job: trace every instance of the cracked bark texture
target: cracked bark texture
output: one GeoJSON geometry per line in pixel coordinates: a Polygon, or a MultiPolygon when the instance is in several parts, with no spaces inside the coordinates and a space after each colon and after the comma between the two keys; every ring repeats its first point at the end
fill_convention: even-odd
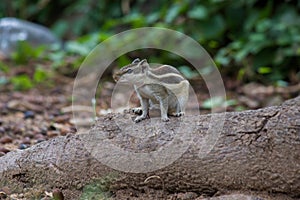
{"type": "Polygon", "coordinates": [[[88,134],[69,135],[65,137],[58,137],[31,147],[22,151],[11,152],[0,158],[0,187],[7,186],[12,190],[21,191],[25,188],[41,187],[45,189],[58,188],[62,189],[67,199],[75,199],[80,196],[80,192],[85,185],[94,180],[104,180],[111,191],[127,188],[142,190],[148,187],[174,192],[192,191],[201,194],[212,196],[230,191],[252,191],[276,194],[284,194],[292,198],[300,198],[300,96],[283,103],[282,105],[263,109],[210,115],[188,116],[181,118],[173,118],[167,123],[147,120],[137,124],[129,123],[134,116],[127,114],[112,114],[100,118],[88,134]],[[133,173],[129,161],[127,172],[116,170],[119,166],[113,167],[103,164],[98,156],[108,157],[114,166],[125,161],[113,152],[100,156],[104,150],[109,153],[109,149],[103,149],[97,144],[103,142],[110,143],[128,152],[141,153],[149,153],[161,150],[166,145],[174,139],[179,143],[189,140],[187,149],[173,162],[153,171],[148,167],[152,163],[143,162],[140,166],[147,170],[143,173],[133,173]],[[198,153],[206,151],[203,139],[210,134],[216,134],[208,128],[216,126],[220,122],[214,121],[225,115],[225,122],[212,148],[204,155],[198,153]],[[136,137],[140,134],[144,137],[136,137]],[[186,133],[190,137],[185,137],[186,133]]]}

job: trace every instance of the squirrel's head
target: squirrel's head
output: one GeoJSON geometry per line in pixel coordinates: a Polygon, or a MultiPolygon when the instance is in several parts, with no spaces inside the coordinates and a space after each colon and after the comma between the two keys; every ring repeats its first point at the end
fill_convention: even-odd
{"type": "Polygon", "coordinates": [[[137,58],[130,64],[123,67],[113,75],[113,77],[116,82],[118,81],[126,83],[134,83],[142,81],[146,72],[148,71],[149,67],[149,65],[146,59],[141,60],[138,58],[137,58]]]}

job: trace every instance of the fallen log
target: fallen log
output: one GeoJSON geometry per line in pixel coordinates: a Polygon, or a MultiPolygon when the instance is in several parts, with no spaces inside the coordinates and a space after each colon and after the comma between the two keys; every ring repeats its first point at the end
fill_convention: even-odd
{"type": "Polygon", "coordinates": [[[27,188],[42,188],[47,191],[56,188],[60,188],[67,199],[74,199],[79,197],[84,186],[96,180],[104,184],[107,190],[114,191],[129,188],[137,190],[143,190],[148,187],[169,192],[194,192],[200,195],[213,196],[232,191],[253,191],[274,194],[284,194],[292,198],[300,198],[300,95],[298,97],[285,102],[282,105],[249,111],[224,113],[210,115],[188,116],[180,118],[171,118],[170,122],[163,123],[156,119],[146,120],[137,124],[131,123],[133,116],[127,113],[106,115],[98,120],[93,128],[87,133],[59,137],[37,144],[26,150],[11,152],[0,158],[0,188],[8,187],[10,191],[20,192],[27,188]],[[221,124],[224,116],[225,122],[221,124]]]}

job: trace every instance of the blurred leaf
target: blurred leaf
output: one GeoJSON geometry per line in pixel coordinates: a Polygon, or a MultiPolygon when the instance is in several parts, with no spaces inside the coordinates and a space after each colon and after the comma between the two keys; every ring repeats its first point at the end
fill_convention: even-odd
{"type": "Polygon", "coordinates": [[[273,2],[272,0],[268,0],[265,6],[261,8],[263,9],[260,10],[260,17],[263,18],[268,18],[270,15],[272,11],[273,6],[273,2]]]}
{"type": "Polygon", "coordinates": [[[279,7],[278,14],[278,19],[279,23],[284,24],[286,26],[293,26],[298,25],[300,21],[299,20],[299,14],[296,9],[296,7],[288,4],[283,4],[283,5],[279,7]]]}
{"type": "Polygon", "coordinates": [[[172,5],[170,9],[168,9],[168,11],[165,17],[165,21],[166,23],[170,23],[174,21],[174,20],[179,14],[181,9],[181,5],[177,4],[173,4],[175,5],[172,5]]]}
{"type": "Polygon", "coordinates": [[[216,15],[207,20],[199,22],[199,26],[201,33],[202,36],[206,39],[214,39],[218,37],[218,36],[222,34],[225,29],[226,26],[224,20],[221,15],[216,15]]]}
{"type": "Polygon", "coordinates": [[[237,105],[238,101],[233,99],[225,100],[223,99],[225,98],[218,96],[211,98],[204,101],[202,105],[202,107],[206,109],[210,109],[220,107],[225,107],[230,106],[237,105]]]}
{"type": "Polygon", "coordinates": [[[48,78],[48,76],[47,72],[40,67],[38,67],[35,71],[33,78],[33,79],[36,83],[40,83],[44,81],[48,78]]]}
{"type": "Polygon", "coordinates": [[[130,13],[130,14],[126,16],[122,19],[123,23],[127,23],[131,25],[133,29],[134,28],[138,28],[144,26],[145,22],[144,16],[140,13],[136,12],[134,12],[130,13]]]}
{"type": "Polygon", "coordinates": [[[225,12],[224,18],[228,27],[231,33],[234,37],[233,39],[239,36],[243,29],[241,28],[241,24],[245,24],[246,23],[245,20],[246,14],[244,9],[240,9],[242,8],[236,4],[235,5],[229,6],[228,6],[224,8],[225,12]]]}
{"type": "Polygon", "coordinates": [[[250,10],[248,15],[244,23],[244,29],[246,32],[251,31],[259,19],[260,17],[260,13],[258,9],[253,8],[253,9],[250,10]]]}
{"type": "Polygon", "coordinates": [[[264,34],[258,33],[254,33],[249,36],[250,41],[257,42],[262,42],[266,39],[264,34]]]}
{"type": "Polygon", "coordinates": [[[219,45],[220,44],[216,41],[213,40],[209,42],[208,45],[210,48],[217,48],[219,45]]]}
{"type": "Polygon", "coordinates": [[[110,191],[109,190],[112,180],[116,179],[115,178],[115,175],[112,175],[110,174],[105,177],[99,180],[95,180],[88,184],[84,186],[82,194],[80,198],[81,200],[92,199],[110,199],[111,195],[112,196],[110,191]]]}
{"type": "Polygon", "coordinates": [[[216,56],[215,57],[215,61],[219,64],[226,66],[230,63],[231,58],[228,56],[227,55],[227,50],[228,49],[224,48],[220,50],[219,50],[216,56]]]}
{"type": "Polygon", "coordinates": [[[5,64],[2,62],[0,62],[0,71],[4,72],[5,73],[9,72],[9,67],[5,64]]]}
{"type": "Polygon", "coordinates": [[[280,34],[276,41],[277,44],[281,46],[287,45],[292,43],[293,41],[292,42],[292,37],[293,36],[289,35],[290,34],[286,32],[281,34],[280,34]]]}
{"type": "Polygon", "coordinates": [[[190,68],[191,67],[185,66],[181,66],[178,68],[179,70],[187,79],[191,79],[198,76],[200,75],[195,71],[190,68]]]}
{"type": "Polygon", "coordinates": [[[84,56],[88,55],[91,50],[87,45],[83,45],[83,44],[77,41],[71,41],[66,44],[66,50],[71,53],[73,53],[84,56]]]}
{"type": "Polygon", "coordinates": [[[63,60],[66,55],[67,54],[63,51],[56,51],[54,52],[50,52],[47,56],[47,58],[54,62],[58,62],[63,61],[63,60]]]}
{"type": "Polygon", "coordinates": [[[272,20],[266,19],[262,20],[261,19],[258,23],[257,21],[256,27],[256,31],[262,33],[261,35],[265,35],[263,33],[273,26],[272,22],[270,21],[272,20]]]}
{"type": "Polygon", "coordinates": [[[227,99],[223,105],[224,106],[228,107],[226,106],[232,106],[237,105],[238,101],[234,99],[229,99],[228,101],[227,99]]]}
{"type": "Polygon", "coordinates": [[[146,20],[147,24],[152,24],[157,21],[158,21],[160,17],[160,13],[159,12],[155,12],[153,13],[152,13],[146,16],[146,20]]]}
{"type": "Polygon", "coordinates": [[[61,21],[57,21],[52,27],[52,29],[55,34],[56,35],[60,37],[62,37],[68,30],[68,22],[63,20],[59,20],[61,21]]]}
{"type": "Polygon", "coordinates": [[[266,49],[265,49],[259,52],[253,59],[253,68],[254,70],[258,70],[260,67],[265,66],[270,66],[272,63],[274,59],[274,53],[272,49],[273,48],[268,48],[266,49]]]}
{"type": "Polygon", "coordinates": [[[261,74],[267,74],[272,72],[272,68],[268,67],[259,67],[258,69],[258,73],[261,74]]]}
{"type": "Polygon", "coordinates": [[[83,192],[80,199],[84,200],[93,199],[108,199],[110,195],[110,193],[105,190],[104,192],[102,188],[103,186],[99,183],[92,183],[83,187],[83,192]]]}
{"type": "Polygon", "coordinates": [[[32,46],[26,41],[19,41],[17,45],[17,50],[12,55],[12,59],[18,64],[22,64],[26,63],[31,59],[39,58],[45,51],[46,50],[46,46],[42,45],[37,47],[32,46]]]}
{"type": "Polygon", "coordinates": [[[247,46],[246,46],[239,51],[234,55],[234,60],[238,63],[245,59],[247,55],[251,52],[251,46],[249,45],[247,46]]]}
{"type": "Polygon", "coordinates": [[[214,97],[212,98],[207,99],[202,103],[202,107],[206,109],[211,109],[216,107],[220,107],[222,104],[223,106],[224,100],[222,97],[214,97]]]}
{"type": "Polygon", "coordinates": [[[281,72],[278,68],[277,70],[275,69],[274,68],[273,73],[267,75],[267,79],[276,83],[278,81],[284,80],[285,75],[286,77],[286,71],[285,73],[281,72]]]}
{"type": "Polygon", "coordinates": [[[201,5],[199,5],[195,7],[190,10],[187,14],[188,17],[192,19],[195,19],[202,20],[206,18],[207,18],[208,14],[208,11],[206,7],[201,5]]]}
{"type": "Polygon", "coordinates": [[[277,82],[276,80],[276,86],[282,87],[286,87],[290,84],[287,82],[282,80],[278,80],[277,82]]]}
{"type": "Polygon", "coordinates": [[[0,76],[0,86],[3,85],[7,84],[9,81],[5,76],[0,76]]]}
{"type": "Polygon", "coordinates": [[[215,69],[215,66],[203,66],[205,67],[201,67],[200,70],[200,74],[203,76],[211,74],[215,69]]]}
{"type": "Polygon", "coordinates": [[[245,68],[243,68],[238,71],[237,80],[243,80],[243,78],[245,74],[246,73],[245,68]]]}
{"type": "MultiPolygon", "coordinates": [[[[92,0],[77,0],[73,1],[65,0],[50,3],[46,0],[32,1],[16,0],[8,2],[4,5],[0,4],[0,17],[13,16],[24,19],[34,20],[35,22],[49,26],[56,35],[73,41],[66,42],[64,53],[57,53],[54,49],[50,52],[23,44],[18,47],[12,58],[16,63],[26,63],[30,60],[44,58],[52,61],[52,66],[58,67],[66,65],[68,56],[76,56],[73,66],[79,66],[84,57],[99,43],[116,33],[132,28],[147,27],[151,26],[169,28],[187,34],[199,42],[214,58],[219,67],[227,67],[225,71],[231,74],[237,74],[241,80],[272,81],[289,80],[289,73],[296,71],[300,64],[299,56],[300,52],[300,20],[299,5],[294,1],[274,1],[270,0],[264,1],[255,0],[239,1],[211,0],[207,1],[177,0],[172,2],[168,1],[150,1],[142,0],[121,2],[129,3],[127,9],[118,1],[108,1],[104,3],[97,3],[92,0]],[[269,73],[261,67],[273,68],[269,73]],[[259,75],[249,77],[249,73],[259,75]]],[[[155,55],[143,52],[136,55],[155,57],[158,62],[162,61],[167,62],[178,59],[163,54],[155,55]]],[[[183,44],[179,48],[183,49],[191,58],[199,58],[196,52],[190,48],[191,44],[183,44]]],[[[124,41],[129,43],[138,39],[134,37],[124,41]]],[[[153,37],[150,33],[147,37],[153,37]]],[[[185,64],[180,62],[179,66],[185,64]]],[[[122,59],[121,63],[126,62],[122,59]]],[[[119,41],[117,45],[121,45],[119,41]]]]}
{"type": "Polygon", "coordinates": [[[243,111],[247,109],[246,107],[242,106],[237,106],[236,108],[235,106],[235,111],[243,111]]]}
{"type": "Polygon", "coordinates": [[[20,90],[22,91],[31,89],[33,86],[33,84],[29,77],[26,75],[19,75],[17,76],[16,76],[10,79],[10,80],[13,85],[15,90],[20,90]]]}
{"type": "Polygon", "coordinates": [[[117,61],[119,67],[122,67],[131,63],[132,63],[133,60],[131,60],[125,55],[121,56],[120,56],[117,61]]]}

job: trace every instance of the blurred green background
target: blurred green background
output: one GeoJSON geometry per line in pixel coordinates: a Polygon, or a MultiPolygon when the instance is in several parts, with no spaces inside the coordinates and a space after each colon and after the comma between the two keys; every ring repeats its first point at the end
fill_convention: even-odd
{"type": "MultiPolygon", "coordinates": [[[[199,42],[210,54],[223,74],[232,77],[236,77],[243,82],[257,81],[263,83],[283,86],[298,83],[300,78],[300,0],[289,1],[269,0],[264,1],[254,0],[208,0],[204,1],[190,0],[177,0],[172,1],[162,0],[101,0],[51,0],[2,0],[0,7],[0,17],[14,17],[38,23],[48,27],[60,38],[66,41],[65,52],[56,51],[44,56],[41,49],[36,49],[29,51],[30,47],[24,45],[20,47],[14,56],[15,61],[19,63],[26,63],[28,57],[48,59],[56,69],[64,65],[70,65],[65,58],[71,56],[77,58],[70,60],[75,71],[85,56],[100,42],[117,33],[129,29],[148,26],[164,27],[179,31],[190,36],[199,42]]],[[[176,60],[167,55],[161,58],[163,62],[176,65],[176,60]]],[[[119,65],[125,65],[131,59],[130,55],[119,60],[119,65]]],[[[45,76],[40,70],[37,78],[45,76]]],[[[5,68],[2,63],[2,70],[5,68]]]]}

